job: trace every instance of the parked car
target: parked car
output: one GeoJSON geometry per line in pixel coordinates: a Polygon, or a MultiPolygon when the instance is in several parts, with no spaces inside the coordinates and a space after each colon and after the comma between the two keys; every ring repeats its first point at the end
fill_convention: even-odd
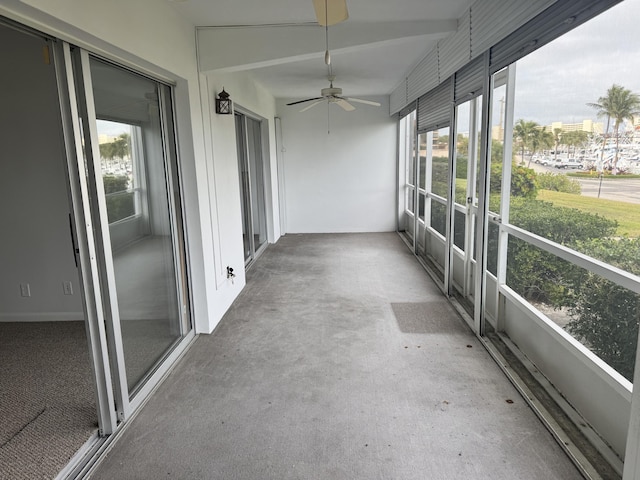
{"type": "Polygon", "coordinates": [[[583,169],[583,164],[582,162],[572,158],[567,159],[562,159],[555,162],[553,166],[559,169],[583,169]]]}

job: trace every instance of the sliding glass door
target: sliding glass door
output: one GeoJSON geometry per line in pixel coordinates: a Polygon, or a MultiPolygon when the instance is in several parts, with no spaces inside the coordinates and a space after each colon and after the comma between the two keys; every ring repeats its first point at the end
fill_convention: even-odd
{"type": "Polygon", "coordinates": [[[112,303],[112,313],[120,319],[128,392],[133,392],[171,345],[180,339],[189,324],[183,323],[180,281],[177,275],[181,246],[180,237],[175,227],[180,225],[171,189],[177,179],[172,164],[173,146],[163,129],[170,127],[171,116],[169,88],[157,82],[111,65],[91,57],[90,62],[100,156],[97,183],[102,179],[102,188],[96,189],[106,210],[109,238],[109,255],[112,261],[113,276],[111,285],[116,301],[112,303]]]}
{"type": "MultiPolygon", "coordinates": [[[[114,432],[138,408],[195,335],[191,323],[187,268],[172,94],[172,86],[94,56],[87,51],[0,18],[0,37],[13,47],[1,56],[11,72],[2,99],[7,174],[2,178],[6,217],[13,222],[7,240],[2,280],[13,285],[2,298],[3,329],[17,353],[5,352],[13,362],[10,378],[4,379],[2,387],[9,392],[10,406],[18,406],[0,436],[29,443],[28,453],[36,460],[46,449],[48,460],[38,464],[38,471],[50,478],[76,453],[64,474],[79,479],[103,440],[114,432]],[[50,446],[51,428],[61,441],[54,449],[50,446]],[[38,346],[46,334],[48,343],[46,350],[38,346]],[[48,358],[67,358],[68,362],[47,362],[48,358]],[[31,433],[23,432],[25,425],[35,426],[31,433]],[[41,438],[28,439],[35,431],[41,438]]],[[[254,216],[257,248],[266,239],[264,214],[254,216]]],[[[247,150],[254,176],[262,176],[255,150],[247,150]]],[[[248,135],[259,140],[259,130],[249,123],[248,135]]]]}
{"type": "Polygon", "coordinates": [[[265,190],[265,176],[262,151],[261,121],[236,112],[235,116],[239,174],[240,182],[242,216],[243,222],[243,240],[245,264],[250,263],[261,249],[267,242],[267,228],[265,190]]]}
{"type": "Polygon", "coordinates": [[[185,337],[192,332],[190,324],[186,266],[171,92],[167,85],[90,55],[76,48],[73,54],[74,72],[78,93],[78,112],[84,144],[84,165],[87,177],[88,209],[94,224],[99,280],[116,404],[120,418],[126,418],[152,387],[165,360],[185,337]]]}
{"type": "Polygon", "coordinates": [[[455,106],[456,127],[453,159],[454,165],[453,191],[454,195],[452,233],[448,241],[451,256],[449,269],[451,293],[455,293],[471,317],[474,315],[475,289],[475,280],[477,273],[477,262],[476,239],[478,208],[479,175],[482,99],[481,95],[455,106]]]}

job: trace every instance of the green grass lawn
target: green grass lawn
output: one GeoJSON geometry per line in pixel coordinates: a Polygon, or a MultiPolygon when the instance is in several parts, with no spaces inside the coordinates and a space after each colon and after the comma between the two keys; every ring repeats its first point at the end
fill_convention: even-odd
{"type": "Polygon", "coordinates": [[[630,204],[631,203],[610,200],[546,190],[538,190],[537,199],[553,203],[558,206],[578,209],[586,212],[598,214],[608,219],[616,220],[618,223],[617,235],[621,236],[627,236],[631,238],[635,238],[640,237],[640,205],[630,204]]]}
{"type": "MultiPolygon", "coordinates": [[[[640,178],[640,175],[634,174],[629,174],[615,175],[605,174],[603,179],[607,181],[612,180],[618,180],[622,181],[630,179],[635,179],[640,178]]],[[[569,177],[599,179],[599,174],[595,172],[569,172],[565,175],[569,177]]]]}

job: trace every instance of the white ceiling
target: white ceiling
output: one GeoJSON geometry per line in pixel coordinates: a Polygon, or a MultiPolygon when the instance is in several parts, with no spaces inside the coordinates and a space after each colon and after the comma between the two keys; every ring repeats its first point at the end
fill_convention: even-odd
{"type": "MultiPolygon", "coordinates": [[[[210,27],[199,29],[199,49],[208,60],[200,65],[204,71],[214,72],[224,63],[223,71],[248,71],[277,98],[302,98],[318,96],[320,89],[327,86],[327,68],[324,63],[325,40],[323,27],[317,27],[312,0],[167,0],[182,15],[198,27],[210,27]],[[270,45],[275,27],[278,35],[286,39],[284,44],[276,42],[270,45]],[[221,55],[226,57],[226,62],[217,62],[221,55]],[[228,60],[230,56],[237,61],[232,66],[228,60]],[[270,29],[264,25],[279,25],[270,29]]],[[[347,96],[388,95],[417,62],[442,39],[454,32],[456,22],[467,10],[474,0],[346,0],[350,18],[346,22],[329,28],[331,60],[336,86],[341,86],[347,96]]]]}

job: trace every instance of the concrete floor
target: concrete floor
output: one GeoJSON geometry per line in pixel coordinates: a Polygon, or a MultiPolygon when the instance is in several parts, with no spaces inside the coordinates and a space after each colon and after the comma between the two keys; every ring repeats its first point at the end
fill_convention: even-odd
{"type": "Polygon", "coordinates": [[[250,270],[247,286],[212,335],[200,337],[116,443],[92,477],[96,479],[353,479],[578,479],[582,477],[423,270],[396,234],[287,235],[266,250],[250,270]]]}

